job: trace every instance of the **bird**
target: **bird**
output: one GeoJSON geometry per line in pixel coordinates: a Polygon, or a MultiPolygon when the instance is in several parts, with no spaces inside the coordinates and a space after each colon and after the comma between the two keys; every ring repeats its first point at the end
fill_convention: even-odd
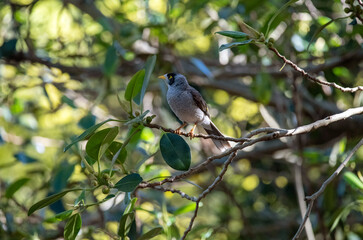
{"type": "MultiPolygon", "coordinates": [[[[211,120],[206,101],[203,98],[199,92],[194,88],[190,86],[185,76],[181,74],[177,73],[168,73],[157,77],[166,81],[168,88],[166,96],[168,104],[174,113],[183,123],[180,127],[173,131],[177,134],[180,134],[182,128],[189,124],[194,125],[188,134],[191,140],[194,136],[194,131],[197,125],[201,125],[204,129],[209,135],[224,136],[215,125],[211,120]]],[[[220,140],[212,138],[212,140],[216,146],[219,150],[224,151],[231,147],[228,141],[224,140],[220,140]]]]}

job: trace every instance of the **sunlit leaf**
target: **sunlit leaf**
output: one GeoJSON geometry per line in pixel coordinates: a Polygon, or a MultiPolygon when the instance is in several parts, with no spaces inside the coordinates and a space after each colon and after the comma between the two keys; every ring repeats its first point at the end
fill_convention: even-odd
{"type": "Polygon", "coordinates": [[[132,77],[132,78],[128,84],[125,91],[125,95],[124,96],[127,101],[131,101],[134,97],[138,95],[142,88],[145,74],[145,70],[143,69],[139,71],[132,77]]]}
{"type": "Polygon", "coordinates": [[[165,161],[168,165],[174,169],[184,171],[188,170],[190,166],[191,162],[191,155],[189,146],[185,141],[183,138],[176,134],[169,133],[165,133],[162,137],[160,141],[160,150],[165,161]]]}
{"type": "Polygon", "coordinates": [[[73,191],[77,191],[81,189],[70,189],[59,193],[49,196],[42,200],[41,200],[33,205],[32,205],[28,211],[28,216],[35,212],[37,210],[45,207],[57,201],[62,198],[62,197],[68,193],[73,191]]]}
{"type": "Polygon", "coordinates": [[[349,183],[350,186],[354,188],[363,190],[363,183],[354,173],[350,172],[345,172],[343,176],[345,181],[348,183],[349,183]]]}
{"type": "Polygon", "coordinates": [[[219,51],[222,51],[226,49],[232,48],[238,46],[246,45],[252,42],[254,40],[250,39],[248,40],[247,40],[239,42],[234,42],[226,44],[221,45],[219,49],[219,51]]]}
{"type": "Polygon", "coordinates": [[[118,189],[119,191],[128,192],[133,192],[140,182],[143,180],[140,175],[136,173],[132,173],[132,174],[126,176],[117,182],[114,187],[118,189]]]}
{"type": "Polygon", "coordinates": [[[184,206],[180,207],[173,212],[174,216],[180,215],[186,213],[194,211],[196,207],[196,204],[193,202],[190,203],[184,206]]]}
{"type": "Polygon", "coordinates": [[[64,236],[65,240],[74,240],[78,234],[82,226],[82,221],[81,217],[79,213],[76,214],[70,217],[65,226],[64,231],[64,236]]]}
{"type": "Polygon", "coordinates": [[[52,217],[45,220],[45,222],[49,223],[53,223],[57,221],[63,221],[70,217],[72,215],[73,211],[73,209],[71,210],[69,210],[59,213],[52,217]]]}
{"type": "Polygon", "coordinates": [[[10,198],[21,188],[31,179],[28,178],[22,178],[17,180],[11,184],[6,188],[5,197],[10,198]]]}
{"type": "Polygon", "coordinates": [[[218,34],[229,37],[236,39],[238,39],[243,38],[248,36],[249,35],[243,32],[233,31],[220,31],[215,33],[218,34]]]}
{"type": "Polygon", "coordinates": [[[110,121],[116,121],[113,119],[108,119],[104,121],[93,126],[89,128],[80,135],[71,143],[64,148],[64,152],[66,151],[72,146],[76,143],[85,139],[92,135],[99,127],[106,123],[110,121]]]}

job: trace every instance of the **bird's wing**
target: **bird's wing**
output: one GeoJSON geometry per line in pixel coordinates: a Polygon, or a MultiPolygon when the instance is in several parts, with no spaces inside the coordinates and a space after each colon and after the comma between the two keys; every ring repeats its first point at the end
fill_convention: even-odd
{"type": "Polygon", "coordinates": [[[208,111],[207,103],[206,102],[198,91],[192,87],[190,87],[190,91],[192,95],[194,101],[197,106],[209,117],[210,117],[210,115],[208,111]]]}

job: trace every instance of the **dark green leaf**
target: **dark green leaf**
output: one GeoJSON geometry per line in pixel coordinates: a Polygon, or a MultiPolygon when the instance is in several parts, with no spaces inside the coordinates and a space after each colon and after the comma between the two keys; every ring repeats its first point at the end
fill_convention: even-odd
{"type": "Polygon", "coordinates": [[[93,135],[91,136],[86,145],[86,151],[87,155],[93,159],[99,160],[104,153],[118,134],[118,127],[114,127],[112,128],[107,128],[97,132],[93,135]]]}
{"type": "Polygon", "coordinates": [[[76,214],[70,217],[65,226],[64,231],[64,236],[65,240],[74,240],[76,237],[82,226],[82,221],[81,217],[79,213],[76,214]]]}
{"type": "Polygon", "coordinates": [[[236,39],[238,39],[243,38],[248,36],[249,35],[243,32],[233,31],[220,31],[215,33],[218,34],[229,37],[236,39]]]}
{"type": "Polygon", "coordinates": [[[9,40],[4,42],[2,46],[0,48],[0,58],[3,57],[8,57],[12,56],[15,52],[16,51],[16,47],[17,39],[11,39],[9,40]]]}
{"type": "Polygon", "coordinates": [[[61,100],[62,102],[67,104],[68,105],[73,108],[77,108],[74,103],[73,100],[72,100],[66,96],[64,94],[61,98],[61,100]]]}
{"type": "Polygon", "coordinates": [[[254,40],[250,39],[248,40],[247,40],[239,42],[233,42],[228,44],[224,44],[220,46],[219,51],[223,51],[223,50],[238,46],[245,45],[250,43],[254,40]]]}
{"type": "Polygon", "coordinates": [[[5,193],[5,197],[10,198],[22,187],[31,179],[28,178],[22,178],[17,180],[8,186],[5,193]]]}
{"type": "Polygon", "coordinates": [[[113,141],[117,136],[119,132],[119,128],[118,127],[114,127],[110,129],[110,130],[106,136],[103,140],[101,144],[98,156],[98,159],[102,159],[101,158],[106,151],[109,147],[113,141]]]}
{"type": "Polygon", "coordinates": [[[37,161],[37,159],[31,157],[22,152],[21,152],[14,154],[14,157],[21,162],[25,164],[32,163],[37,161]]]}
{"type": "MultiPolygon", "coordinates": [[[[105,155],[108,159],[112,160],[113,158],[116,154],[121,148],[123,144],[120,142],[114,141],[114,143],[113,141],[107,150],[106,149],[105,155]]],[[[124,148],[122,148],[122,149],[118,156],[116,160],[117,163],[122,164],[125,162],[127,155],[127,150],[124,148]]]]}
{"type": "Polygon", "coordinates": [[[115,47],[113,45],[109,47],[106,53],[103,69],[106,76],[110,77],[111,76],[114,74],[117,68],[118,62],[117,52],[115,47]]]}
{"type": "Polygon", "coordinates": [[[270,31],[270,27],[272,23],[279,14],[283,11],[289,6],[294,3],[298,1],[299,0],[291,0],[289,1],[282,6],[272,17],[268,23],[268,24],[265,36],[268,37],[269,31],[270,31]]]}
{"type": "Polygon", "coordinates": [[[142,86],[141,91],[134,99],[135,103],[139,105],[143,102],[143,99],[146,92],[146,89],[149,83],[151,75],[155,65],[156,59],[156,55],[152,55],[154,56],[149,57],[146,62],[145,65],[145,73],[143,82],[142,86]]]}
{"type": "Polygon", "coordinates": [[[318,28],[314,33],[307,47],[307,50],[309,50],[309,48],[312,42],[313,42],[323,29],[324,29],[329,25],[335,21],[347,18],[350,16],[345,16],[347,17],[335,18],[337,19],[332,19],[323,25],[318,28]]]}
{"type": "Polygon", "coordinates": [[[79,122],[78,121],[78,126],[82,127],[83,129],[87,129],[93,126],[94,125],[95,125],[96,118],[97,117],[90,113],[85,116],[86,117],[81,118],[79,122]]]}
{"type": "Polygon", "coordinates": [[[179,170],[185,171],[189,169],[191,162],[191,156],[190,149],[188,145],[183,138],[176,134],[169,133],[165,133],[162,137],[160,141],[160,149],[163,157],[167,164],[174,169],[179,170]]]}
{"type": "Polygon", "coordinates": [[[59,165],[52,181],[52,187],[54,192],[59,192],[63,190],[66,186],[69,178],[72,174],[74,170],[75,164],[69,164],[68,162],[64,161],[59,165]]]}
{"type": "Polygon", "coordinates": [[[351,187],[356,188],[362,190],[363,190],[363,183],[354,173],[350,172],[345,172],[344,175],[344,179],[351,187]]]}
{"type": "Polygon", "coordinates": [[[161,227],[157,227],[155,228],[154,228],[144,234],[139,238],[137,239],[140,240],[147,240],[152,238],[160,234],[163,230],[161,227]]]}
{"type": "Polygon", "coordinates": [[[118,189],[119,191],[128,192],[133,192],[140,182],[143,180],[140,175],[136,173],[132,173],[132,174],[126,176],[117,182],[114,187],[118,189]]]}
{"type": "Polygon", "coordinates": [[[64,152],[68,150],[71,146],[78,142],[87,138],[93,134],[98,128],[107,122],[112,121],[116,121],[113,119],[108,119],[104,121],[93,126],[89,128],[75,139],[72,143],[68,145],[64,148],[64,152]]]}
{"type": "Polygon", "coordinates": [[[125,99],[128,101],[130,101],[141,91],[143,84],[145,74],[145,70],[143,69],[139,71],[132,77],[132,78],[128,84],[125,93],[125,99]]]}
{"type": "Polygon", "coordinates": [[[37,210],[47,206],[55,202],[60,199],[65,195],[70,192],[75,191],[81,190],[79,189],[70,189],[65,191],[46,197],[45,199],[41,200],[30,207],[29,211],[28,212],[28,216],[35,212],[37,210]]]}

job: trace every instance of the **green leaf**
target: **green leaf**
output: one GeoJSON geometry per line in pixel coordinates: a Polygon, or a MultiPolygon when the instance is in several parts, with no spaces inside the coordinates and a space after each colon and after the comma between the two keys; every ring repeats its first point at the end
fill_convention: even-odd
{"type": "Polygon", "coordinates": [[[118,232],[118,234],[123,240],[127,233],[127,229],[126,225],[127,219],[131,220],[128,222],[132,222],[134,219],[134,213],[133,213],[136,201],[137,201],[137,198],[133,198],[126,207],[122,217],[121,216],[118,232]]]}
{"type": "Polygon", "coordinates": [[[60,199],[65,195],[70,192],[75,191],[82,190],[80,189],[71,189],[49,196],[42,200],[41,200],[33,205],[32,205],[28,211],[28,216],[29,216],[37,210],[47,206],[55,202],[60,199]]]}
{"type": "Polygon", "coordinates": [[[249,35],[243,32],[235,31],[220,31],[215,33],[218,34],[229,37],[236,39],[243,38],[248,36],[249,35]]]}
{"type": "Polygon", "coordinates": [[[127,228],[127,221],[131,222],[133,221],[135,216],[134,212],[130,212],[130,213],[125,214],[121,217],[119,225],[118,234],[121,238],[121,239],[125,239],[125,237],[127,234],[128,229],[127,228]]]}
{"type": "Polygon", "coordinates": [[[314,33],[307,47],[307,50],[309,50],[309,48],[312,43],[320,33],[320,32],[328,26],[335,21],[348,18],[350,16],[345,16],[347,17],[342,17],[334,19],[332,19],[323,25],[318,28],[314,33]]]}
{"type": "Polygon", "coordinates": [[[289,1],[282,6],[272,17],[268,23],[266,32],[266,36],[267,38],[270,30],[270,27],[273,22],[278,15],[282,12],[289,6],[294,3],[298,1],[299,0],[291,0],[289,1]]]}
{"type": "MultiPolygon", "coordinates": [[[[113,158],[116,154],[121,148],[123,144],[123,143],[117,141],[113,141],[107,150],[106,149],[105,155],[108,159],[112,160],[113,158]]],[[[122,149],[118,156],[117,157],[116,162],[120,164],[122,164],[125,162],[127,155],[127,150],[124,148],[122,148],[122,149]]]]}
{"type": "Polygon", "coordinates": [[[196,207],[196,204],[192,202],[193,203],[190,203],[175,210],[173,214],[175,216],[186,213],[194,211],[196,207]]]}
{"type": "Polygon", "coordinates": [[[94,159],[99,160],[116,137],[118,133],[118,127],[114,127],[112,128],[107,128],[97,132],[93,135],[91,136],[86,145],[86,152],[88,156],[94,159]]]}
{"type": "Polygon", "coordinates": [[[144,234],[139,238],[137,239],[140,240],[147,240],[152,238],[160,234],[163,230],[161,227],[157,227],[155,228],[154,228],[144,234]]]}
{"type": "Polygon", "coordinates": [[[67,240],[74,240],[76,237],[81,228],[82,224],[82,220],[80,214],[78,213],[70,217],[65,226],[64,231],[64,239],[67,240]]]}
{"type": "Polygon", "coordinates": [[[45,222],[49,223],[53,223],[57,221],[63,221],[70,217],[72,215],[73,211],[73,209],[71,210],[69,210],[59,213],[52,217],[45,220],[45,222]]]}
{"type": "Polygon", "coordinates": [[[126,88],[125,95],[125,99],[128,101],[130,101],[141,91],[143,84],[145,74],[145,70],[143,69],[139,71],[132,77],[126,88]]]}
{"type": "Polygon", "coordinates": [[[113,141],[117,136],[119,132],[119,128],[118,127],[114,127],[110,129],[110,130],[105,137],[102,142],[100,148],[98,155],[98,159],[102,159],[101,158],[106,151],[109,147],[113,141]]]}
{"type": "Polygon", "coordinates": [[[252,86],[252,91],[256,97],[258,101],[264,104],[268,104],[270,101],[272,95],[271,76],[265,73],[260,73],[256,75],[255,81],[253,81],[252,86]]]}
{"type": "Polygon", "coordinates": [[[363,190],[363,183],[354,173],[350,172],[345,172],[343,178],[344,176],[344,179],[351,187],[356,188],[362,190],[363,190]]]}
{"type": "Polygon", "coordinates": [[[117,121],[113,119],[108,119],[104,121],[93,126],[89,128],[75,139],[72,143],[68,145],[64,148],[64,152],[66,152],[70,147],[76,143],[85,139],[92,135],[98,128],[107,122],[112,121],[117,121]]]}
{"type": "MultiPolygon", "coordinates": [[[[156,59],[156,55],[152,55],[154,56],[149,57],[146,62],[145,65],[145,73],[143,82],[142,86],[141,91],[137,97],[135,98],[134,99],[135,103],[139,104],[138,105],[142,104],[144,96],[146,92],[146,89],[149,83],[151,75],[155,65],[156,59]]],[[[142,112],[142,109],[141,110],[142,112]]]]}
{"type": "Polygon", "coordinates": [[[132,174],[126,176],[117,182],[114,187],[123,192],[133,192],[140,182],[143,180],[140,175],[136,173],[132,173],[132,174]]]}
{"type": "Polygon", "coordinates": [[[250,39],[248,40],[238,42],[234,42],[226,44],[221,45],[219,49],[219,51],[223,51],[223,50],[238,46],[245,45],[250,43],[254,40],[250,39]]]}
{"type": "Polygon", "coordinates": [[[115,72],[117,68],[118,63],[118,59],[117,52],[116,48],[113,45],[109,47],[106,53],[103,68],[105,75],[108,77],[112,76],[115,72]]]}
{"type": "Polygon", "coordinates": [[[191,156],[190,149],[188,145],[183,138],[176,134],[169,133],[165,133],[162,137],[160,141],[160,149],[163,157],[167,164],[174,169],[184,171],[188,170],[190,166],[191,162],[191,156]]]}
{"type": "Polygon", "coordinates": [[[10,198],[22,187],[31,179],[28,178],[22,178],[17,180],[8,186],[5,193],[5,197],[10,198]]]}

